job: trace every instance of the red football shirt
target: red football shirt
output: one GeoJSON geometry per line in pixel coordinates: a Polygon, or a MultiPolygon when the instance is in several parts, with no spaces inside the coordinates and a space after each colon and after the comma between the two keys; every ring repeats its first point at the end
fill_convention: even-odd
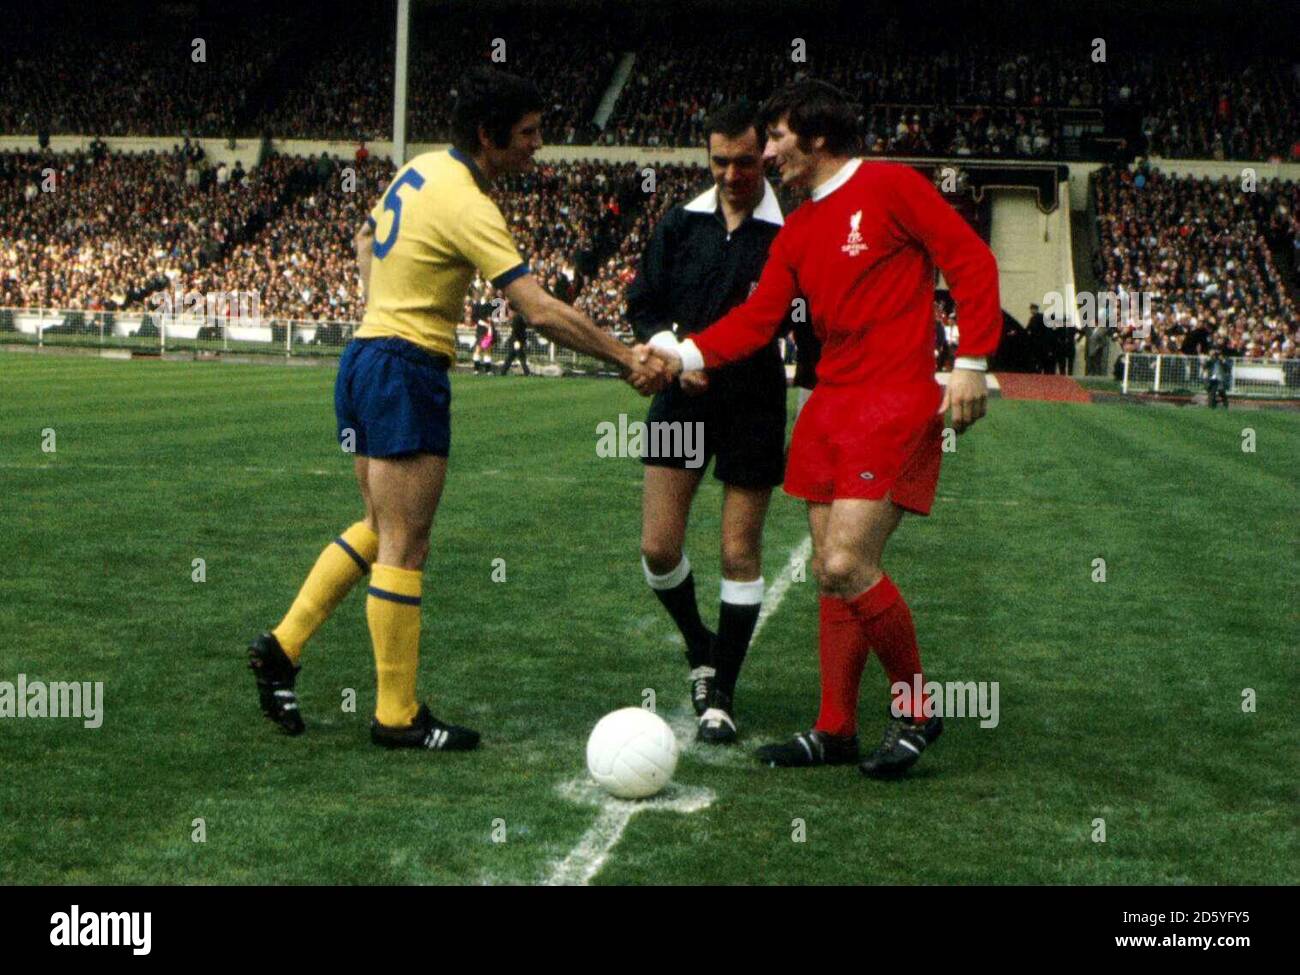
{"type": "Polygon", "coordinates": [[[771,245],[760,280],[748,300],[691,338],[709,369],[742,359],[766,345],[786,320],[796,298],[807,301],[805,312],[823,346],[817,372],[818,382],[834,385],[866,384],[875,388],[934,382],[934,267],[941,268],[956,304],[959,328],[959,356],[987,356],[997,350],[1002,322],[996,261],[990,249],[923,176],[908,166],[886,162],[854,160],[790,215],[771,245]]]}

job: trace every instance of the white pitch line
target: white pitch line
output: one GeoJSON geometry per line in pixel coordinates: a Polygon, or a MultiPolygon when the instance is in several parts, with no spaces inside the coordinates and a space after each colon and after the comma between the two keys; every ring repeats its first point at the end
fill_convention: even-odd
{"type": "Polygon", "coordinates": [[[612,801],[601,808],[595,823],[586,831],[579,842],[564,859],[552,867],[543,883],[548,886],[587,886],[602,868],[614,846],[620,838],[633,813],[629,803],[612,801]]]}
{"type": "Polygon", "coordinates": [[[670,785],[664,796],[650,800],[634,801],[614,799],[605,795],[588,779],[575,779],[560,786],[558,791],[566,798],[579,803],[597,805],[600,810],[596,821],[564,859],[552,865],[543,884],[549,886],[586,886],[600,872],[633,815],[645,811],[668,811],[688,814],[707,808],[717,796],[710,790],[703,788],[677,788],[670,785]]]}
{"type": "Polygon", "coordinates": [[[792,551],[785,567],[764,596],[763,602],[751,641],[756,640],[766,620],[772,616],[779,607],[794,579],[794,574],[800,566],[805,567],[812,554],[812,539],[807,535],[802,542],[792,551]]]}
{"type": "MultiPolygon", "coordinates": [[[[561,860],[552,864],[547,874],[546,885],[588,885],[602,869],[633,814],[644,809],[662,808],[687,813],[706,808],[714,797],[709,790],[683,790],[678,797],[646,802],[628,802],[605,796],[590,780],[578,779],[560,786],[561,793],[575,802],[595,804],[600,810],[596,820],[570,852],[561,860]]],[[[765,623],[779,608],[798,571],[805,566],[811,554],[812,541],[809,535],[792,550],[782,571],[766,592],[752,639],[756,639],[765,623]]],[[[674,713],[668,720],[683,752],[717,765],[736,758],[735,753],[702,749],[694,740],[697,720],[688,701],[686,710],[674,713]]]]}

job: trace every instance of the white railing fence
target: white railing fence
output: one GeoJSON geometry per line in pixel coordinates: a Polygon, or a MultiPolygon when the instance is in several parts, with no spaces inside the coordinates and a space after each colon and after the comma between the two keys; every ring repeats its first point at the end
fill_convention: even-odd
{"type": "MultiPolygon", "coordinates": [[[[270,355],[287,357],[338,356],[360,324],[354,321],[306,320],[271,317],[232,320],[206,315],[168,315],[146,312],[0,307],[0,342],[127,349],[143,354],[181,353],[270,355]]],[[[558,346],[529,329],[527,355],[530,368],[557,367],[564,371],[581,372],[612,371],[606,363],[558,346]]],[[[511,348],[510,329],[498,326],[490,354],[495,368],[503,366],[511,348]]],[[[474,328],[457,328],[457,360],[469,363],[475,341],[474,328]]],[[[620,335],[621,340],[631,343],[631,337],[620,335]]]]}
{"type": "MultiPolygon", "coordinates": [[[[1121,360],[1122,391],[1126,394],[1136,393],[1192,394],[1205,392],[1211,376],[1213,360],[1208,356],[1164,355],[1128,353],[1121,360]]],[[[1225,359],[1228,380],[1227,395],[1281,398],[1300,397],[1300,359],[1247,359],[1230,357],[1225,359]]]]}

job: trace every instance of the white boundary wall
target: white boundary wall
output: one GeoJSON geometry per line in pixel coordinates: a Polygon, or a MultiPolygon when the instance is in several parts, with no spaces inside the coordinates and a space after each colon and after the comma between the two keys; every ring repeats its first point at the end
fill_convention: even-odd
{"type": "MultiPolygon", "coordinates": [[[[1205,389],[1211,363],[1209,356],[1194,356],[1127,353],[1122,359],[1121,390],[1124,394],[1143,393],[1194,394],[1205,389]]],[[[1229,395],[1262,397],[1278,399],[1300,397],[1300,359],[1285,359],[1281,360],[1229,358],[1230,383],[1227,391],[1229,395]]]]}
{"type": "MultiPolygon", "coordinates": [[[[662,149],[648,147],[547,145],[539,152],[538,158],[545,161],[600,160],[616,162],[659,163],[708,163],[704,148],[662,149]]],[[[223,161],[232,166],[238,160],[249,170],[256,162],[262,145],[259,139],[239,139],[231,146],[229,140],[217,138],[190,139],[202,146],[209,160],[215,164],[223,161]]],[[[317,157],[323,152],[332,157],[352,159],[360,143],[347,141],[272,139],[271,146],[277,152],[290,156],[317,157]]],[[[157,152],[162,154],[183,143],[184,137],[103,137],[110,150],[131,153],[157,152]]],[[[52,151],[61,153],[88,150],[94,136],[51,136],[49,144],[52,151]]],[[[38,151],[39,143],[36,135],[0,135],[0,152],[38,151]]],[[[365,142],[370,155],[392,159],[393,142],[380,141],[365,142]]],[[[448,148],[449,143],[412,143],[408,146],[411,155],[448,148]]]]}

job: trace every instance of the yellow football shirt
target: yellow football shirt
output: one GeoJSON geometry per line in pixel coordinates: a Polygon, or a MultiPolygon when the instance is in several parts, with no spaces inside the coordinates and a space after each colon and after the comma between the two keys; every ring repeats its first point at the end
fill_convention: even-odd
{"type": "Polygon", "coordinates": [[[486,192],[487,185],[471,159],[454,149],[419,155],[401,168],[368,218],[374,232],[368,303],[357,338],[400,337],[432,352],[455,357],[455,329],[463,317],[464,299],[476,269],[498,289],[530,271],[521,258],[501,211],[486,192]]]}

